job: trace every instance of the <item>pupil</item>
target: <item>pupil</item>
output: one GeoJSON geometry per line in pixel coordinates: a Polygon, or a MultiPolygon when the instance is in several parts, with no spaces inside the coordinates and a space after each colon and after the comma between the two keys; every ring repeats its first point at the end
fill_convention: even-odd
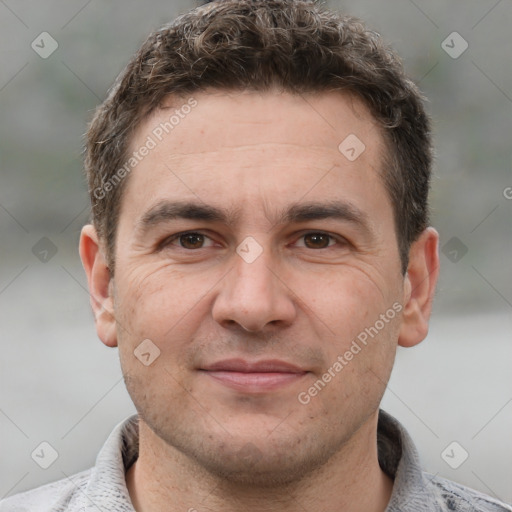
{"type": "Polygon", "coordinates": [[[327,247],[329,242],[327,236],[322,234],[309,234],[311,235],[306,235],[306,245],[309,246],[308,242],[307,241],[308,239],[313,242],[313,244],[317,249],[319,246],[318,242],[320,242],[320,247],[322,248],[327,247]],[[324,243],[321,242],[323,241],[324,243]]]}
{"type": "Polygon", "coordinates": [[[199,234],[188,234],[186,235],[182,235],[181,240],[183,245],[187,248],[197,248],[201,246],[203,241],[203,235],[199,234]]]}

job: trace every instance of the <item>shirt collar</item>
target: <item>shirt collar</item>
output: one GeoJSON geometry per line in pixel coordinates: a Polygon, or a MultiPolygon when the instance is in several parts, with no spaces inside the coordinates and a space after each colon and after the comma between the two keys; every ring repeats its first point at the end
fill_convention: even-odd
{"type": "Polygon", "coordinates": [[[138,415],[133,415],[117,425],[113,430],[97,456],[96,464],[92,471],[91,476],[83,496],[82,505],[84,512],[98,512],[98,510],[114,510],[118,512],[135,512],[127,488],[125,476],[126,471],[137,458],[139,445],[138,424],[138,415]]]}
{"type": "Polygon", "coordinates": [[[417,512],[423,510],[438,510],[430,507],[437,501],[437,495],[434,487],[427,476],[422,470],[418,452],[410,436],[404,427],[394,417],[380,409],[379,414],[377,437],[378,443],[379,463],[381,467],[394,481],[393,490],[386,512],[417,512]]]}

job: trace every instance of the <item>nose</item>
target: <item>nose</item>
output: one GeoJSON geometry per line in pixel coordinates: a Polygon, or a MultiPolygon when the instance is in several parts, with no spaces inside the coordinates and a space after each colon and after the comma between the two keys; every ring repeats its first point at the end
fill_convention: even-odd
{"type": "Polygon", "coordinates": [[[269,326],[284,327],[291,325],[296,315],[296,306],[293,299],[293,293],[290,286],[286,284],[286,276],[280,276],[276,265],[268,251],[263,250],[262,254],[255,260],[251,262],[246,261],[236,253],[233,257],[233,267],[225,276],[219,284],[220,288],[212,308],[212,314],[215,321],[227,328],[236,324],[248,332],[256,332],[268,330],[269,326]]]}

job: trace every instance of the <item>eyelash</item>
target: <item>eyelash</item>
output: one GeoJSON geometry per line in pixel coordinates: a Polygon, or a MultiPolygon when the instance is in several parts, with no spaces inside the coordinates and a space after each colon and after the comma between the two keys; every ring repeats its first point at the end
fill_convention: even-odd
{"type": "MultiPolygon", "coordinates": [[[[326,236],[330,238],[330,240],[333,240],[337,243],[329,246],[310,250],[318,251],[332,248],[336,245],[346,245],[349,243],[344,238],[333,235],[327,232],[321,231],[307,231],[302,234],[298,239],[302,239],[308,235],[319,235],[326,236]]],[[[177,233],[167,238],[159,244],[159,249],[163,249],[171,245],[175,240],[179,240],[182,236],[191,235],[200,235],[211,240],[209,236],[199,231],[186,231],[184,232],[177,233]]],[[[202,249],[206,249],[208,247],[201,247],[197,249],[188,249],[179,245],[178,248],[187,251],[197,251],[202,249]]],[[[308,249],[308,247],[303,246],[302,248],[308,249]]]]}

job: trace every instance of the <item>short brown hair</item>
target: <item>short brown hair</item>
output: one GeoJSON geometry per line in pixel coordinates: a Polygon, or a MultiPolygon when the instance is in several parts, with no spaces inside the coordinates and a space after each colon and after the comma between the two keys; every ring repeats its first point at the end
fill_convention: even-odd
{"type": "Polygon", "coordinates": [[[381,127],[388,152],[382,163],[382,176],[392,202],[402,268],[406,272],[410,245],[428,225],[428,196],[432,157],[430,123],[423,106],[423,98],[414,83],[405,75],[401,61],[376,32],[370,30],[358,19],[327,10],[313,0],[217,0],[180,16],[173,22],[152,33],[119,76],[105,101],[97,108],[87,134],[85,165],[92,205],[92,220],[105,247],[109,267],[113,276],[116,232],[123,190],[127,177],[112,186],[114,178],[126,159],[134,131],[161,103],[167,95],[184,96],[207,89],[267,91],[276,86],[282,90],[296,94],[330,91],[349,91],[361,99],[381,127]]]}

